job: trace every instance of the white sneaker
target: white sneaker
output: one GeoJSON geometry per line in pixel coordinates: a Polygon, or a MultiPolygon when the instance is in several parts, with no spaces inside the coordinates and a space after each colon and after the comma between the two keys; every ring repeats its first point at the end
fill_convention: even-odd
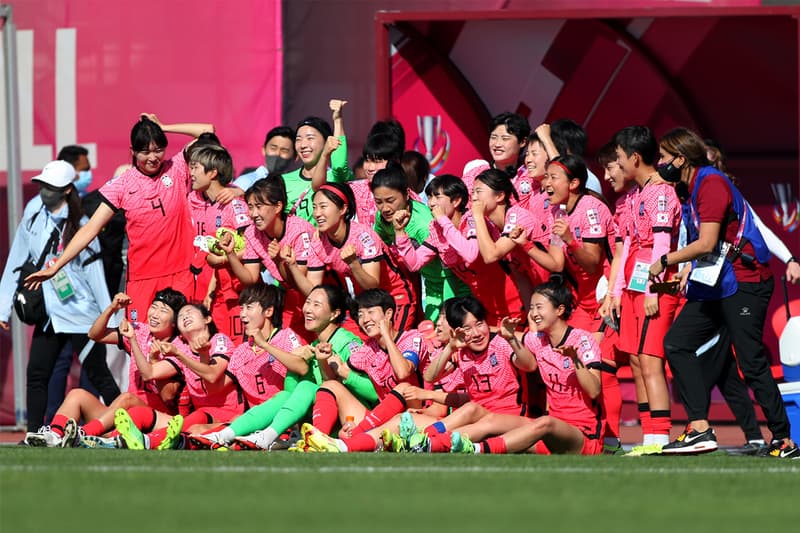
{"type": "Polygon", "coordinates": [[[62,447],[62,438],[52,431],[49,425],[40,428],[38,432],[28,432],[24,440],[29,446],[36,447],[62,447]]]}
{"type": "Polygon", "coordinates": [[[235,441],[246,448],[253,449],[260,449],[265,450],[269,449],[271,442],[264,434],[263,430],[261,430],[246,436],[236,437],[235,441]]]}

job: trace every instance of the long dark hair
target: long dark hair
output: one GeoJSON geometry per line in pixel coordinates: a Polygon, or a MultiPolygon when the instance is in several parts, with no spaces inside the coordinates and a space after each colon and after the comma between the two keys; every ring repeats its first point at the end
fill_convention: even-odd
{"type": "Polygon", "coordinates": [[[73,186],[69,186],[69,190],[66,194],[66,200],[68,208],[68,215],[63,229],[62,238],[64,247],[66,247],[77,232],[81,226],[81,220],[84,214],[80,197],[77,189],[73,186]]]}

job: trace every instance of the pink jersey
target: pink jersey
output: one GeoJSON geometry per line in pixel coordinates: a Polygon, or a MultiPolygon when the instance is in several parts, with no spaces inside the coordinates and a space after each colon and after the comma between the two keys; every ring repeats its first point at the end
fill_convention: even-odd
{"type": "Polygon", "coordinates": [[[547,246],[550,244],[551,232],[553,221],[553,213],[550,204],[550,196],[545,192],[537,190],[536,192],[532,193],[528,201],[528,209],[541,224],[541,231],[538,232],[538,242],[547,246]]]}
{"type": "Polygon", "coordinates": [[[627,237],[631,237],[634,231],[632,215],[635,202],[636,188],[631,188],[616,199],[613,219],[616,241],[621,242],[627,237]]]}
{"type": "Polygon", "coordinates": [[[517,204],[526,209],[531,210],[531,201],[536,194],[540,194],[541,184],[539,179],[531,178],[528,173],[527,168],[523,165],[518,170],[516,175],[511,179],[519,197],[517,204]]]}
{"type": "Polygon", "coordinates": [[[107,204],[115,211],[124,209],[126,220],[126,233],[129,241],[128,256],[128,280],[136,281],[170,275],[188,270],[193,259],[193,232],[187,197],[190,190],[190,177],[182,152],[163,163],[160,175],[153,178],[145,175],[133,168],[108,182],[100,188],[100,192],[107,204]]]}
{"type": "Polygon", "coordinates": [[[214,203],[204,194],[198,191],[193,191],[188,196],[192,222],[195,232],[195,252],[192,264],[192,272],[196,277],[194,301],[202,301],[208,291],[209,282],[213,277],[217,277],[216,291],[219,298],[225,299],[236,298],[241,290],[241,285],[227,268],[214,269],[207,264],[206,259],[207,253],[197,246],[197,241],[208,236],[215,236],[218,229],[223,227],[239,231],[244,229],[250,225],[250,220],[246,203],[240,198],[235,198],[227,204],[214,203]]]}
{"type": "MultiPolygon", "coordinates": [[[[234,344],[226,335],[217,333],[209,341],[210,346],[209,359],[216,359],[217,364],[222,364],[226,366],[225,376],[220,380],[227,383],[217,383],[210,391],[206,381],[179,360],[185,378],[187,390],[191,398],[195,410],[215,408],[217,412],[223,412],[232,417],[243,412],[244,403],[239,391],[238,385],[227,367],[231,356],[234,352],[234,344]]],[[[190,346],[180,339],[176,339],[175,344],[184,354],[188,358],[200,361],[200,357],[191,351],[190,346]]],[[[215,414],[216,419],[222,418],[215,414]]]]}
{"type": "MultiPolygon", "coordinates": [[[[258,405],[266,401],[283,389],[287,369],[283,364],[265,350],[251,342],[246,342],[236,347],[227,370],[236,378],[245,396],[246,408],[258,405]]],[[[269,340],[269,344],[287,352],[291,352],[305,343],[292,329],[285,328],[276,332],[269,340]]]]}
{"type": "MultiPolygon", "coordinates": [[[[356,202],[356,210],[355,221],[373,228],[376,219],[377,209],[370,186],[370,180],[364,179],[349,182],[348,184],[353,192],[356,202]]],[[[408,189],[410,199],[422,202],[419,196],[415,191],[408,189]]]]}
{"type": "MultiPolygon", "coordinates": [[[[177,397],[174,406],[170,401],[170,405],[165,404],[159,392],[159,382],[174,381],[183,381],[182,369],[177,361],[171,357],[163,359],[174,366],[176,371],[176,376],[168,380],[149,380],[145,381],[142,377],[132,353],[131,341],[126,337],[120,335],[120,348],[130,355],[128,385],[127,392],[134,395],[151,407],[169,413],[174,413],[177,407],[177,397]]],[[[150,332],[148,325],[144,323],[134,322],[133,325],[136,339],[143,355],[149,362],[152,343],[154,339],[150,332]]]]}
{"type": "Polygon", "coordinates": [[[356,222],[350,222],[345,240],[341,245],[336,245],[330,241],[326,235],[320,234],[319,239],[312,239],[311,248],[317,259],[317,263],[313,266],[309,265],[309,271],[324,270],[331,282],[347,291],[346,279],[350,279],[356,294],[360,293],[362,289],[353,277],[349,266],[341,259],[341,249],[346,243],[354,246],[358,259],[361,264],[376,262],[380,263],[380,282],[379,286],[391,294],[394,298],[397,305],[416,305],[416,291],[412,286],[412,282],[404,271],[405,266],[400,267],[388,254],[384,243],[370,227],[356,222]]]}
{"type": "MultiPolygon", "coordinates": [[[[543,243],[545,230],[543,222],[535,217],[533,213],[518,205],[513,205],[506,210],[504,227],[500,231],[487,219],[487,223],[492,237],[495,241],[501,236],[507,237],[515,226],[521,226],[524,230],[528,241],[532,243],[536,242],[543,243]]],[[[529,257],[526,251],[521,246],[515,246],[506,258],[512,271],[524,272],[535,286],[549,279],[549,273],[529,257]]]]}
{"type": "MultiPolygon", "coordinates": [[[[431,388],[434,390],[441,390],[448,393],[457,392],[467,393],[463,375],[461,368],[456,367],[453,371],[447,374],[432,384],[425,383],[425,388],[431,388]]],[[[429,352],[429,356],[420,361],[420,373],[424,374],[431,362],[437,359],[443,350],[443,348],[431,348],[431,352],[429,352]]]]}
{"type": "Polygon", "coordinates": [[[611,214],[607,206],[599,199],[589,194],[585,194],[580,197],[567,217],[567,221],[574,238],[573,244],[564,246],[565,256],[565,268],[576,299],[577,305],[592,315],[599,306],[596,296],[597,283],[603,275],[609,260],[610,247],[609,240],[614,238],[614,227],[611,214]],[[587,273],[575,259],[573,247],[579,247],[584,243],[592,243],[601,247],[601,264],[594,273],[587,273]]]}
{"type": "MultiPolygon", "coordinates": [[[[383,399],[400,381],[396,377],[390,361],[388,352],[384,351],[376,340],[368,339],[363,345],[350,355],[347,363],[351,368],[366,373],[372,382],[379,399],[383,399]]],[[[399,334],[395,341],[397,347],[405,359],[413,363],[414,369],[408,378],[402,381],[417,386],[421,385],[417,372],[421,360],[428,358],[428,343],[417,330],[409,330],[399,334]]]]}
{"type": "MultiPolygon", "coordinates": [[[[527,333],[523,340],[525,346],[534,354],[542,377],[547,387],[547,399],[549,414],[579,428],[588,438],[599,439],[602,426],[602,415],[599,401],[588,396],[579,383],[573,361],[568,357],[556,351],[550,343],[548,335],[541,333],[527,333]]],[[[582,363],[588,368],[599,368],[601,363],[601,351],[591,333],[569,327],[565,341],[559,346],[571,346],[575,348],[582,363]]]]}
{"type": "Polygon", "coordinates": [[[467,350],[462,350],[458,365],[462,372],[465,385],[471,400],[493,412],[507,414],[524,415],[526,410],[524,402],[526,397],[519,374],[511,359],[513,350],[507,341],[498,335],[493,335],[488,347],[482,354],[475,354],[467,350]]]}
{"type": "MultiPolygon", "coordinates": [[[[632,216],[633,244],[641,249],[654,247],[654,233],[669,233],[672,237],[673,241],[677,242],[681,218],[681,207],[673,186],[665,183],[646,185],[642,188],[635,188],[632,216]]],[[[649,256],[645,259],[649,260],[649,256]]]]}

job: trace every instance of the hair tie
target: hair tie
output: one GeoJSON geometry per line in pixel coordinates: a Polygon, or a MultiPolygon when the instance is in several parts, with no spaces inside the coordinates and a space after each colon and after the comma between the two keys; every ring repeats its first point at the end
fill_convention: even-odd
{"type": "Polygon", "coordinates": [[[328,184],[324,184],[317,190],[324,190],[328,191],[332,193],[339,198],[343,202],[345,207],[349,207],[349,203],[345,194],[338,189],[328,184]]]}

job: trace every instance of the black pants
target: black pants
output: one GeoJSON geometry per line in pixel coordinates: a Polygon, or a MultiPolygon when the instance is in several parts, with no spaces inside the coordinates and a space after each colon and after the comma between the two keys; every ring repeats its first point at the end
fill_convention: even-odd
{"type": "MultiPolygon", "coordinates": [[[[48,383],[58,356],[66,343],[71,340],[74,351],[80,353],[89,341],[87,334],[56,333],[50,324],[45,328],[37,325],[34,330],[27,369],[27,409],[28,431],[37,431],[43,424],[48,395],[48,383]]],[[[119,389],[106,363],[106,346],[97,343],[90,351],[83,363],[83,368],[93,385],[97,388],[106,404],[110,404],[120,393],[119,389]]]]}
{"type": "Polygon", "coordinates": [[[763,410],[774,439],[789,438],[789,423],[778,387],[773,378],[763,341],[763,331],[767,310],[774,286],[773,279],[760,283],[739,283],[738,292],[723,300],[704,302],[687,302],[670,329],[664,341],[666,355],[673,372],[680,396],[690,420],[708,419],[709,393],[705,382],[701,363],[695,354],[696,350],[723,327],[727,327],[745,382],[753,390],[756,400],[763,410]]]}
{"type": "Polygon", "coordinates": [[[748,441],[763,439],[751,398],[747,387],[740,375],[731,347],[731,338],[726,326],[719,331],[720,336],[718,342],[699,357],[701,364],[706,388],[710,395],[714,385],[718,387],[748,441]]]}

